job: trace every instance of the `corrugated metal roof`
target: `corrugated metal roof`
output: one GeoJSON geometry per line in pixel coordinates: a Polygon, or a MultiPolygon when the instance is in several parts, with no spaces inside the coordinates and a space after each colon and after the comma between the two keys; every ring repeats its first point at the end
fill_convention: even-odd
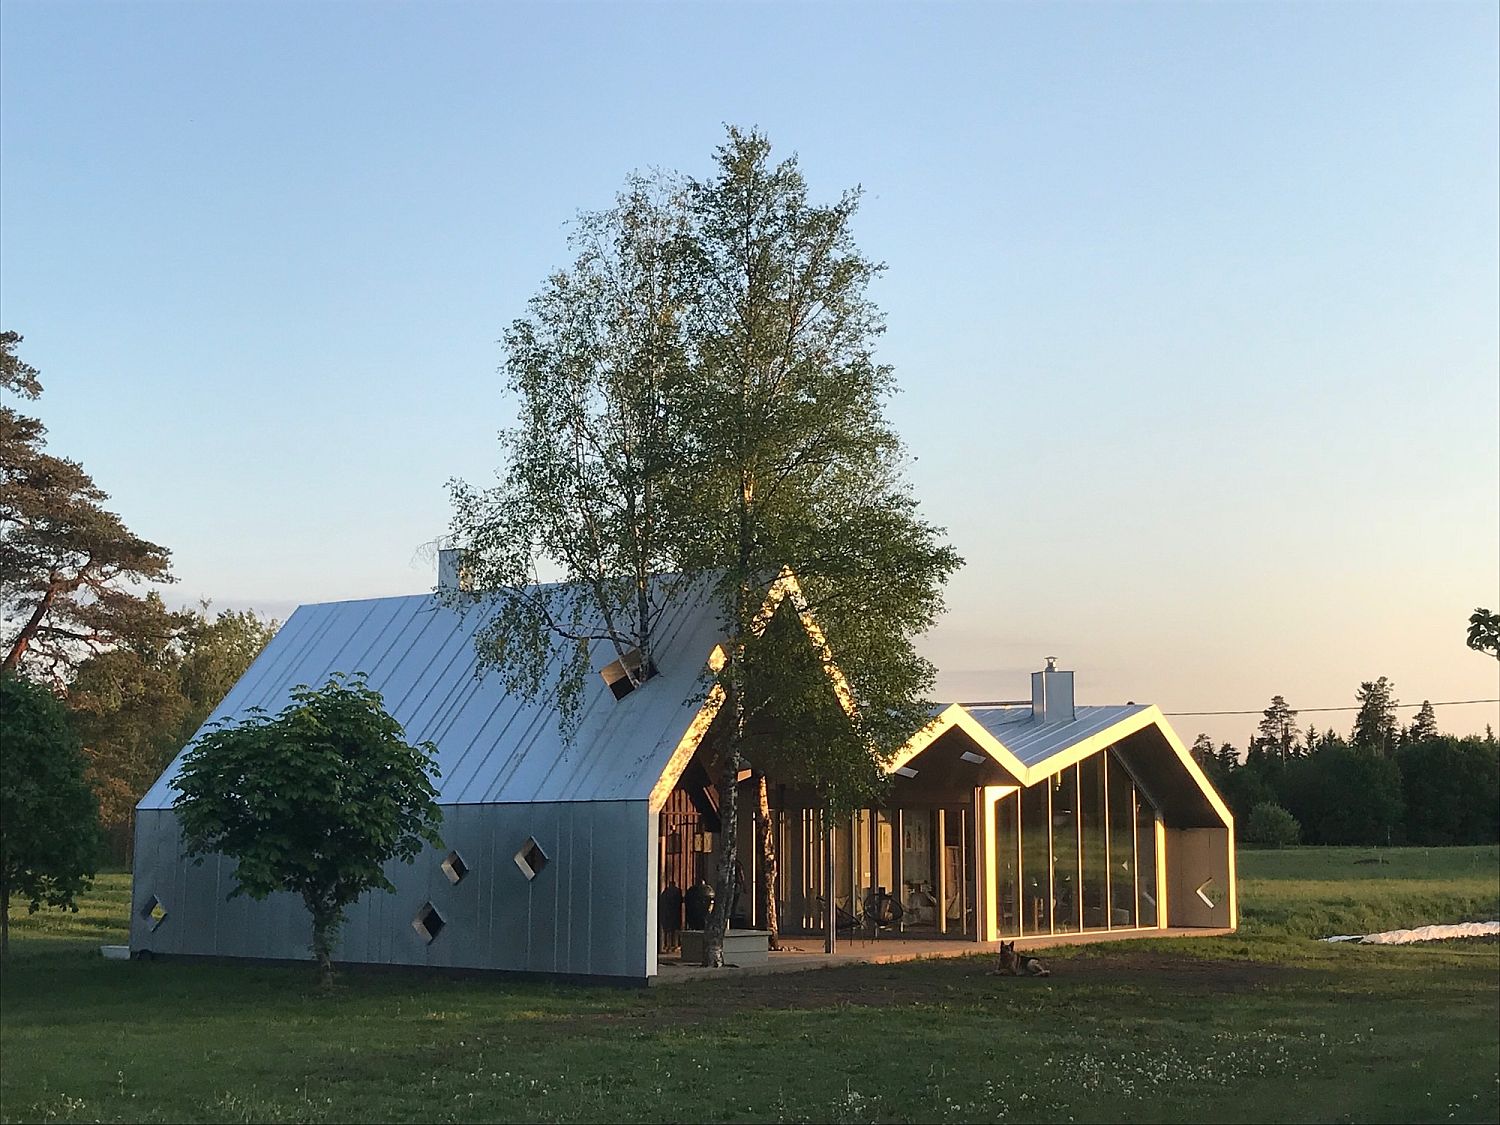
{"type": "Polygon", "coordinates": [[[984,707],[964,708],[980,725],[1030,770],[1125,720],[1146,710],[1148,705],[1130,704],[1113,706],[1080,706],[1075,708],[1075,718],[1070,721],[1043,722],[1034,718],[1030,706],[984,707]]]}
{"type": "MultiPolygon", "coordinates": [[[[659,625],[654,659],[659,675],[618,701],[598,674],[588,678],[580,724],[572,743],[564,743],[555,709],[545,700],[530,704],[506,693],[497,674],[481,674],[473,637],[489,619],[491,608],[480,602],[461,614],[432,594],[300,606],[207,721],[242,720],[254,706],[274,714],[286,706],[295,685],[321,685],[335,672],[363,672],[412,743],[431,740],[437,747],[439,800],[443,804],[645,800],[701,705],[706,686],[706,659],[724,636],[710,584],[705,582],[673,598],[659,625]]],[[[169,807],[176,794],[168,786],[182,760],[180,755],[140,802],[140,809],[169,807]]],[[[595,672],[618,658],[612,646],[597,644],[592,655],[595,672]]]]}

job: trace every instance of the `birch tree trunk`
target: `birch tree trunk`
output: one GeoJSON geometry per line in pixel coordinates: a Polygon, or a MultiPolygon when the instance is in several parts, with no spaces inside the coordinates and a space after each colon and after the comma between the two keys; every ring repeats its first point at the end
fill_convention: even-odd
{"type": "Polygon", "coordinates": [[[761,875],[758,885],[758,911],[762,928],[769,931],[768,945],[771,950],[779,949],[779,913],[776,895],[778,876],[778,859],[775,828],[769,804],[769,788],[766,774],[756,771],[755,775],[758,807],[759,839],[761,862],[761,875]]]}
{"type": "Polygon", "coordinates": [[[736,870],[738,865],[738,776],[742,762],[737,743],[727,752],[719,784],[720,795],[719,812],[721,823],[721,839],[714,891],[714,902],[705,927],[703,965],[707,967],[724,967],[723,946],[734,904],[737,888],[736,870]]]}

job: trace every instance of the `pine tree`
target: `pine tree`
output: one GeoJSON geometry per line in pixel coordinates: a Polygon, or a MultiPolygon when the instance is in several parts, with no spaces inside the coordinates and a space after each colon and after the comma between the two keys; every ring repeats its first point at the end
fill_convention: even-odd
{"type": "Polygon", "coordinates": [[[1263,757],[1283,764],[1297,756],[1298,731],[1295,721],[1298,712],[1289,708],[1282,695],[1274,695],[1270,704],[1264,711],[1255,736],[1251,739],[1251,753],[1258,758],[1263,757]]]}
{"type": "MultiPolygon", "coordinates": [[[[44,453],[45,425],[7,405],[0,405],[0,633],[3,637],[3,671],[27,670],[61,687],[79,660],[112,647],[123,637],[167,639],[186,622],[160,603],[134,594],[126,587],[143,581],[170,582],[168,550],[131,533],[118,516],[102,507],[108,497],[77,462],[44,453]]],[[[37,371],[19,358],[20,334],[0,332],[0,387],[23,398],[36,399],[42,390],[37,371]]]]}
{"type": "Polygon", "coordinates": [[[1396,716],[1397,701],[1393,696],[1394,685],[1382,675],[1375,681],[1362,682],[1356,697],[1360,705],[1350,738],[1350,743],[1354,748],[1385,758],[1395,752],[1399,739],[1399,728],[1396,716]]]}
{"type": "Polygon", "coordinates": [[[1406,733],[1404,741],[1413,744],[1423,742],[1438,737],[1439,733],[1434,710],[1430,701],[1424,700],[1406,733]]]}
{"type": "Polygon", "coordinates": [[[1217,751],[1212,739],[1205,733],[1199,733],[1190,748],[1191,757],[1205,770],[1216,769],[1219,761],[1217,751]]]}

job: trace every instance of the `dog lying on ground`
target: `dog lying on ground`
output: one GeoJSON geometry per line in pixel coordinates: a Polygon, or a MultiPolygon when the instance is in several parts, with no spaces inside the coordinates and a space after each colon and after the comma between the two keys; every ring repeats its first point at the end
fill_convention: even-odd
{"type": "Polygon", "coordinates": [[[1002,942],[998,955],[998,966],[992,971],[994,975],[1048,977],[1050,972],[1041,961],[1036,958],[1020,954],[1016,951],[1014,942],[1002,942]]]}

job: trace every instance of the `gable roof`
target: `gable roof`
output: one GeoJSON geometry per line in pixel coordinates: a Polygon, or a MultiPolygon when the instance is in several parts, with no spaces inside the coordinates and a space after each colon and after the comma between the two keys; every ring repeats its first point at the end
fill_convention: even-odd
{"type": "MultiPolygon", "coordinates": [[[[434,594],[305,605],[296,610],[204,724],[243,720],[256,706],[273,715],[287,705],[295,685],[320,686],[335,672],[362,672],[411,742],[433,741],[441,777],[435,781],[441,804],[646,800],[690,731],[702,737],[706,662],[725,639],[710,581],[702,581],[670,602],[658,625],[654,661],[660,673],[618,701],[597,672],[618,657],[610,644],[594,645],[578,729],[570,744],[562,736],[555,707],[544,699],[530,703],[506,692],[499,674],[481,671],[473,638],[492,617],[495,603],[482,599],[462,613],[434,594]]],[[[169,788],[183,757],[179,756],[139,803],[141,809],[169,808],[176,794],[169,788]]]]}
{"type": "Polygon", "coordinates": [[[1111,747],[1158,808],[1181,824],[1232,824],[1233,816],[1156,705],[1078,706],[1072,720],[1044,721],[1034,716],[1031,705],[964,706],[955,703],[943,709],[885,765],[888,773],[906,765],[948,732],[959,730],[1021,786],[1033,786],[1076,762],[1111,747]]]}
{"type": "MultiPolygon", "coordinates": [[[[473,639],[492,618],[499,602],[479,596],[462,612],[435,594],[304,605],[298,608],[203,725],[245,720],[254,707],[273,715],[287,705],[297,685],[321,686],[335,672],[363,674],[412,743],[431,741],[437,748],[439,804],[464,804],[644,800],[660,808],[692,758],[726,698],[722,687],[708,679],[724,666],[726,637],[712,575],[674,589],[654,632],[653,661],[659,674],[618,700],[598,673],[618,657],[612,644],[595,644],[578,727],[571,742],[563,737],[555,708],[544,698],[531,703],[506,692],[499,674],[482,671],[473,639]]],[[[850,687],[828,657],[826,639],[811,616],[796,577],[784,570],[771,585],[750,630],[758,635],[787,600],[821,656],[833,687],[846,708],[854,706],[850,687]]],[[[169,809],[177,795],[171,787],[186,747],[139,802],[137,809],[169,809]]],[[[554,684],[560,680],[561,665],[549,669],[554,684]]]]}

